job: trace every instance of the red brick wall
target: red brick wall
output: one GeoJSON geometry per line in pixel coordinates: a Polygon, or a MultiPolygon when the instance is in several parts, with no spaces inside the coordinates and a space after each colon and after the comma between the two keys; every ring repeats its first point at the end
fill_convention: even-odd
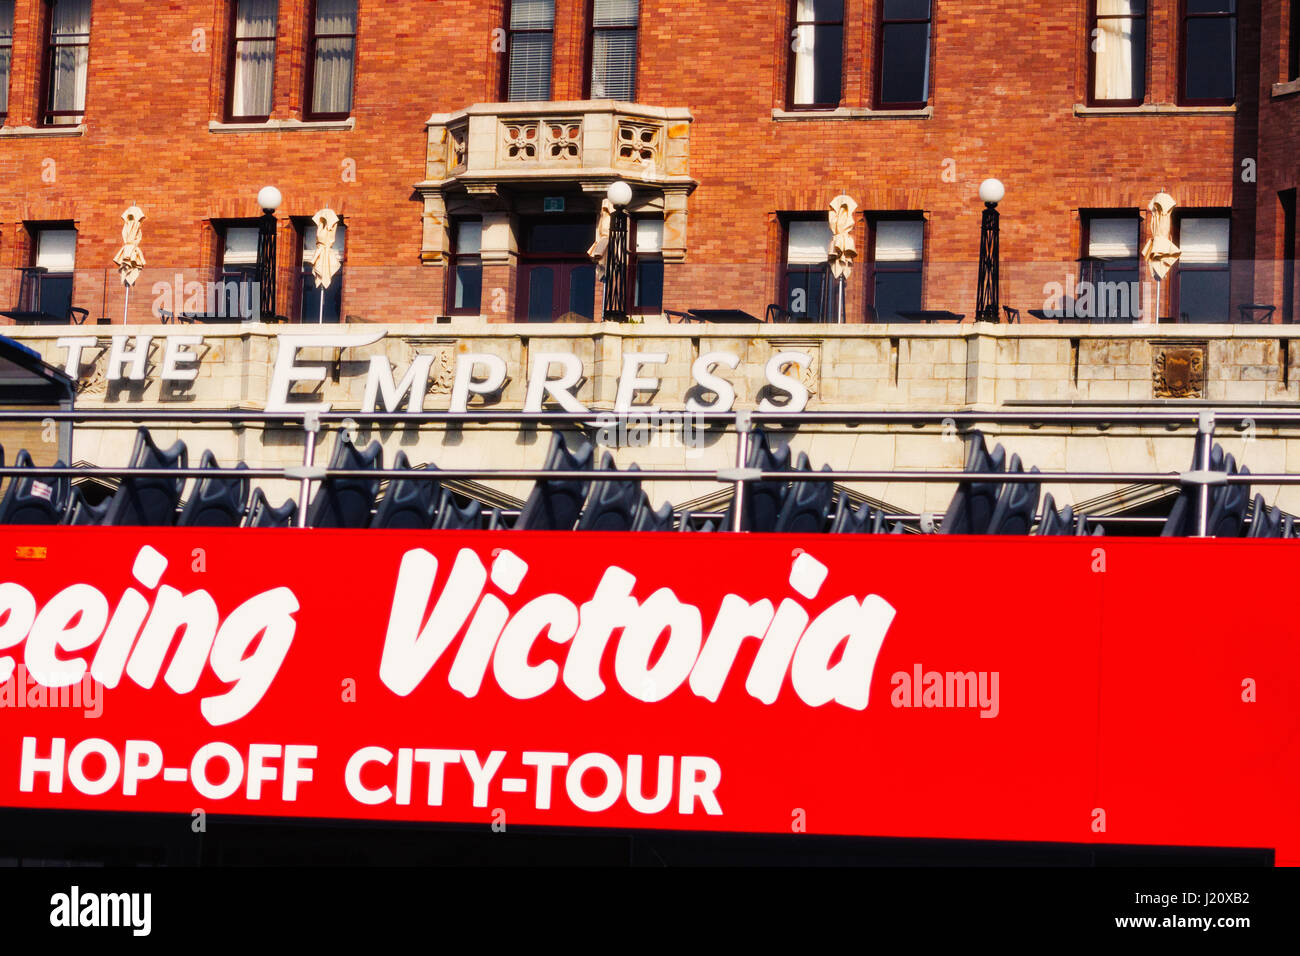
{"type": "MultiPolygon", "coordinates": [[[[820,211],[840,191],[855,197],[861,211],[923,209],[927,216],[927,307],[974,313],[981,179],[997,175],[1008,187],[1002,210],[1003,302],[1023,309],[1041,306],[1045,281],[1062,281],[1079,253],[1079,208],[1143,208],[1152,194],[1166,188],[1184,206],[1233,206],[1235,253],[1277,257],[1277,190],[1296,183],[1300,138],[1299,96],[1272,97],[1283,58],[1280,0],[1241,5],[1237,112],[1075,116],[1075,104],[1086,103],[1087,0],[1027,7],[1007,0],[957,0],[935,3],[930,118],[773,121],[772,110],[784,106],[790,31],[788,4],[761,0],[706,5],[694,0],[643,0],[638,99],[647,104],[691,108],[691,175],[701,183],[689,201],[689,261],[668,268],[665,308],[738,307],[760,315],[777,294],[781,211],[820,211]],[[1258,159],[1258,184],[1241,182],[1243,158],[1258,159]]],[[[217,134],[207,128],[225,114],[229,0],[94,0],[85,135],[74,138],[0,138],[0,306],[13,302],[13,267],[27,263],[26,220],[73,219],[79,229],[77,304],[120,318],[121,288],[111,270],[124,208],[135,201],[147,211],[144,249],[151,265],[132,298],[132,319],[144,320],[152,283],[176,274],[205,279],[216,262],[210,219],[255,216],[257,188],[272,182],[283,191],[281,249],[295,248],[289,221],[329,204],[349,226],[344,312],[368,319],[425,320],[443,312],[443,268],[420,266],[422,202],[411,186],[424,178],[427,116],[497,97],[503,57],[492,51],[492,30],[503,25],[504,0],[361,0],[353,130],[217,134]]],[[[273,118],[302,118],[309,0],[281,0],[273,118]]],[[[31,125],[37,113],[42,1],[17,0],[10,127],[31,125]]],[[[863,108],[873,101],[877,0],[847,0],[844,105],[863,108]]],[[[587,0],[558,0],[553,96],[579,99],[585,85],[587,0]]],[[[1148,103],[1174,102],[1178,71],[1176,2],[1152,0],[1148,103]]],[[[1236,278],[1235,299],[1278,298],[1278,277],[1248,265],[1236,278]]],[[[848,290],[851,317],[861,317],[861,269],[848,290]]],[[[282,251],[283,283],[293,272],[282,251]]]]}
{"type": "MultiPolygon", "coordinates": [[[[1285,257],[1282,209],[1278,193],[1300,187],[1300,91],[1275,96],[1272,87],[1287,80],[1291,5],[1289,0],[1264,3],[1261,27],[1261,51],[1257,203],[1258,235],[1256,254],[1259,259],[1255,284],[1256,301],[1277,304],[1280,313],[1283,301],[1283,275],[1282,262],[1285,257]]],[[[1300,275],[1297,275],[1293,300],[1300,311],[1300,275]]],[[[1300,249],[1291,249],[1292,258],[1300,257],[1300,249]]]]}

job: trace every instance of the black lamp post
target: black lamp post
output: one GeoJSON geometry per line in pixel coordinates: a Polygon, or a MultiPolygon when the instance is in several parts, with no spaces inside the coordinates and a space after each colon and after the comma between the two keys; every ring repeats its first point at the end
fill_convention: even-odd
{"type": "Polygon", "coordinates": [[[282,196],[279,190],[271,185],[259,191],[257,200],[263,214],[259,221],[259,232],[257,258],[257,279],[260,291],[259,320],[264,322],[275,319],[277,254],[276,245],[276,220],[274,214],[282,202],[282,196]]]}
{"type": "Polygon", "coordinates": [[[606,256],[605,281],[602,318],[607,321],[626,321],[629,261],[628,234],[628,215],[625,208],[632,198],[632,189],[626,182],[617,181],[608,188],[607,197],[613,205],[606,256]]]}
{"type": "Polygon", "coordinates": [[[982,215],[976,321],[1000,322],[999,310],[999,216],[997,205],[1005,195],[1005,187],[998,179],[987,179],[979,186],[979,197],[986,205],[982,215]]]}

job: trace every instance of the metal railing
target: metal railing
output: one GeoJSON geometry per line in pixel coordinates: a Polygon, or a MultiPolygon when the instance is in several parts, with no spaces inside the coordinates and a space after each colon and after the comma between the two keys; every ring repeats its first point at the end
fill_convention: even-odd
{"type": "MultiPolygon", "coordinates": [[[[131,408],[52,411],[0,410],[0,423],[227,425],[236,429],[255,425],[300,429],[304,435],[302,465],[232,469],[71,466],[0,467],[0,477],[100,478],[153,477],[270,480],[288,480],[300,484],[299,528],[304,526],[313,485],[329,478],[463,480],[710,481],[733,487],[732,530],[740,531],[747,486],[757,482],[954,483],[958,482],[1064,484],[1142,484],[1197,489],[1196,525],[1199,538],[1206,536],[1211,486],[1236,484],[1278,486],[1300,485],[1300,474],[1276,473],[1229,474],[1210,469],[1210,450],[1217,426],[1227,424],[1242,430],[1261,426],[1300,428],[1300,410],[1260,409],[1079,410],[1073,409],[947,412],[883,411],[739,412],[546,412],[498,411],[442,412],[310,412],[297,416],[279,412],[131,408]],[[1115,426],[1162,426],[1171,431],[1193,425],[1203,437],[1196,469],[1184,472],[1126,471],[973,472],[945,469],[833,469],[828,471],[766,470],[748,467],[752,433],[759,426],[775,426],[791,436],[806,425],[836,425],[849,430],[866,425],[960,428],[980,425],[1042,427],[1094,427],[1103,432],[1115,426]],[[685,416],[695,427],[737,434],[735,460],[731,467],[600,471],[515,468],[337,469],[317,465],[318,434],[323,426],[357,427],[509,424],[567,430],[601,429],[620,424],[648,428],[660,424],[681,425],[685,416]]],[[[1144,523],[1164,520],[1158,518],[1102,516],[1089,520],[1144,523]]],[[[888,515],[889,520],[919,521],[931,515],[888,515]]]]}

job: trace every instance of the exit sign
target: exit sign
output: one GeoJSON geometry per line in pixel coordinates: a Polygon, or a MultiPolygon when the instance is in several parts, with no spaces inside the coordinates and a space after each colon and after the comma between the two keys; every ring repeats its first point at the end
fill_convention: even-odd
{"type": "Polygon", "coordinates": [[[544,197],[544,212],[548,213],[561,212],[565,211],[565,197],[544,197]]]}

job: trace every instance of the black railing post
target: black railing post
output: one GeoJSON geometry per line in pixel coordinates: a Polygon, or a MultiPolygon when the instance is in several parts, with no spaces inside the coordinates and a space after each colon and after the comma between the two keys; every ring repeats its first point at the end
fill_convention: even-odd
{"type": "Polygon", "coordinates": [[[986,202],[982,217],[976,320],[998,323],[999,319],[999,215],[996,203],[986,202]]]}
{"type": "Polygon", "coordinates": [[[628,260],[628,214],[622,207],[616,207],[611,214],[609,237],[606,258],[605,282],[602,318],[607,321],[623,321],[627,320],[628,260]]]}
{"type": "Polygon", "coordinates": [[[257,261],[257,279],[260,291],[259,313],[258,317],[259,321],[273,320],[276,314],[276,271],[277,267],[276,232],[276,220],[273,212],[264,211],[259,223],[259,235],[257,261]]]}

